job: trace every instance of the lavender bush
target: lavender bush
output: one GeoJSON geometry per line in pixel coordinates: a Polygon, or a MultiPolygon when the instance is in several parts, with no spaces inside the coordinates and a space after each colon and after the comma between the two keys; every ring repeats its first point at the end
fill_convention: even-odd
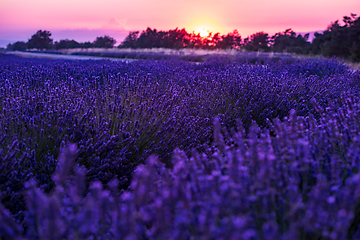
{"type": "Polygon", "coordinates": [[[79,150],[74,144],[64,147],[60,155],[57,169],[53,176],[56,187],[48,194],[44,193],[33,180],[26,184],[27,209],[25,218],[26,230],[23,234],[21,228],[12,220],[8,211],[2,207],[0,216],[3,222],[1,234],[10,238],[45,239],[96,239],[348,239],[358,239],[360,235],[358,229],[359,219],[360,190],[359,159],[360,125],[358,119],[360,111],[360,104],[350,99],[345,98],[325,109],[317,109],[322,116],[317,122],[312,116],[298,117],[294,109],[283,122],[276,119],[270,124],[277,136],[271,137],[268,129],[261,129],[254,123],[247,134],[240,121],[237,130],[228,131],[220,125],[218,117],[214,121],[214,145],[201,154],[194,150],[189,158],[179,149],[174,151],[172,156],[173,168],[169,169],[153,155],[144,164],[137,167],[130,188],[126,191],[118,191],[118,180],[112,180],[104,190],[103,183],[97,181],[90,183],[89,193],[85,192],[85,181],[86,169],[74,163],[79,150]]]}
{"type": "Polygon", "coordinates": [[[204,239],[339,239],[360,237],[357,229],[359,221],[358,165],[359,127],[358,115],[360,108],[358,103],[359,72],[352,72],[334,60],[282,62],[266,64],[241,64],[224,59],[213,59],[199,65],[178,61],[141,61],[126,63],[103,61],[60,61],[25,59],[3,56],[0,59],[0,168],[1,219],[0,234],[3,238],[54,239],[204,239]]]}

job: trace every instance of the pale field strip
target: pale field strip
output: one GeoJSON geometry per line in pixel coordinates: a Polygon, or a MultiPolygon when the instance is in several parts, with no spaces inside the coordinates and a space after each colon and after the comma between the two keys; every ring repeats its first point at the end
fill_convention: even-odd
{"type": "Polygon", "coordinates": [[[89,56],[83,55],[85,56],[75,55],[66,55],[60,54],[42,53],[30,52],[12,51],[7,51],[6,54],[10,54],[22,57],[33,58],[40,58],[55,59],[74,60],[102,60],[106,59],[114,61],[121,61],[125,62],[134,61],[133,59],[123,59],[117,58],[99,57],[89,56]]]}
{"type": "MultiPolygon", "coordinates": [[[[238,55],[257,57],[284,57],[307,58],[319,58],[321,59],[325,57],[319,56],[300,55],[289,53],[259,52],[253,52],[241,51],[234,49],[229,49],[225,50],[221,49],[212,50],[200,49],[183,49],[153,48],[146,48],[144,49],[140,48],[136,49],[128,48],[112,48],[108,49],[104,48],[91,48],[87,49],[81,48],[76,48],[74,49],[66,49],[56,50],[55,52],[61,54],[43,53],[39,53],[33,52],[38,49],[31,49],[25,52],[15,51],[5,51],[5,53],[10,54],[16,55],[24,57],[31,57],[46,58],[57,59],[80,60],[96,60],[107,59],[117,61],[132,61],[137,59],[131,59],[127,58],[125,59],[110,57],[91,56],[87,56],[87,54],[96,53],[120,53],[137,53],[150,54],[154,53],[159,54],[179,56],[196,56],[217,55],[240,56],[238,55]],[[77,55],[71,55],[75,53],[77,55]],[[82,52],[85,55],[81,55],[82,52]]],[[[346,61],[344,63],[349,66],[353,70],[360,70],[360,63],[354,63],[346,61]]]]}
{"type": "Polygon", "coordinates": [[[239,53],[254,54],[258,56],[264,54],[268,55],[269,57],[282,56],[293,56],[293,54],[287,53],[277,53],[271,52],[267,53],[263,52],[251,52],[241,51],[234,49],[225,49],[227,50],[221,49],[210,50],[204,49],[189,49],[187,48],[181,49],[155,48],[139,48],[135,49],[129,48],[108,48],[110,49],[102,48],[91,48],[87,49],[81,48],[77,48],[73,49],[66,49],[58,50],[59,53],[68,54],[79,53],[83,52],[84,53],[130,53],[134,52],[141,53],[155,53],[169,55],[185,56],[188,55],[212,55],[210,54],[219,55],[238,55],[239,53]]]}

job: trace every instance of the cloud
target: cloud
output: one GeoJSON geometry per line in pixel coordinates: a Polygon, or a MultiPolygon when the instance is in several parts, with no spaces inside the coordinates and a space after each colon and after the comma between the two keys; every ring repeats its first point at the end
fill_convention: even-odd
{"type": "Polygon", "coordinates": [[[116,17],[112,17],[104,24],[99,28],[104,29],[108,29],[119,30],[123,30],[127,29],[126,23],[126,19],[122,19],[118,20],[116,17]]]}

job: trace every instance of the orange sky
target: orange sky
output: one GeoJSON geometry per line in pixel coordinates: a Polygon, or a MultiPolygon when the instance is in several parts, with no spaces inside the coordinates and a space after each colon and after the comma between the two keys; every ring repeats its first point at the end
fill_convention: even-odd
{"type": "Polygon", "coordinates": [[[236,29],[244,37],[261,30],[271,34],[291,28],[296,32],[307,32],[325,29],[332,21],[341,20],[343,16],[352,13],[360,14],[360,0],[302,0],[298,1],[284,0],[258,0],[254,1],[246,0],[138,0],[23,0],[0,0],[0,47],[7,41],[26,40],[39,29],[49,30],[53,33],[52,37],[56,40],[67,38],[83,41],[93,41],[95,37],[104,34],[112,35],[120,43],[130,30],[143,30],[149,27],[161,30],[168,30],[178,27],[185,28],[189,31],[199,31],[205,27],[215,32],[226,33],[236,29]]]}

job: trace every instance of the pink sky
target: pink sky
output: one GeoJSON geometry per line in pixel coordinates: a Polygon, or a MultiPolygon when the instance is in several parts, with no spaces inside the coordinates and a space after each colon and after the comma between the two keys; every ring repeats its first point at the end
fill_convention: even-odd
{"type": "Polygon", "coordinates": [[[0,0],[0,47],[5,47],[7,43],[19,40],[26,41],[39,29],[51,31],[54,41],[67,38],[79,41],[93,41],[98,36],[106,34],[116,38],[119,43],[123,40],[129,31],[146,29],[148,27],[164,30],[173,29],[177,27],[184,28],[189,31],[199,31],[204,28],[225,34],[235,29],[244,37],[259,31],[264,31],[272,34],[291,28],[296,32],[307,32],[323,30],[332,22],[352,13],[360,14],[360,0],[271,0],[176,0],[60,0],[0,0]]]}

